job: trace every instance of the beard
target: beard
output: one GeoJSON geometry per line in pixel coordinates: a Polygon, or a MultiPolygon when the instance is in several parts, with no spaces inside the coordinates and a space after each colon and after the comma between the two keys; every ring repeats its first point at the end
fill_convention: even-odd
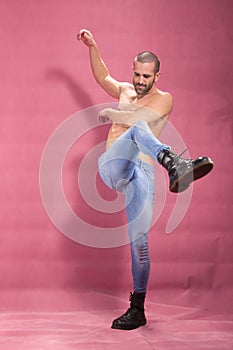
{"type": "Polygon", "coordinates": [[[135,83],[133,80],[133,85],[135,90],[138,96],[139,95],[143,96],[145,95],[151,90],[154,84],[155,79],[153,79],[153,80],[150,84],[146,85],[148,84],[143,84],[135,83]]]}

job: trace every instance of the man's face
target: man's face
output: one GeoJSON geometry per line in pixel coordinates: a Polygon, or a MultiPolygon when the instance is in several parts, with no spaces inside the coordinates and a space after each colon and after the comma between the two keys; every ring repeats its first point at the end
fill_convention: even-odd
{"type": "Polygon", "coordinates": [[[154,73],[155,64],[154,62],[140,63],[142,62],[135,61],[133,67],[133,84],[137,95],[142,96],[146,95],[151,89],[153,87],[155,80],[155,71],[154,73]]]}

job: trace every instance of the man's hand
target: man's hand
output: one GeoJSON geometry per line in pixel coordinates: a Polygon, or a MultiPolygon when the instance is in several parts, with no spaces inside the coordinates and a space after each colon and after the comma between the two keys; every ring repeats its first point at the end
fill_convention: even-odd
{"type": "Polygon", "coordinates": [[[81,29],[77,35],[77,39],[81,41],[88,47],[91,66],[94,77],[99,85],[111,96],[115,98],[119,99],[120,95],[120,89],[121,83],[110,76],[108,69],[103,60],[99,51],[98,46],[95,40],[93,34],[89,30],[85,29],[81,29]]]}
{"type": "Polygon", "coordinates": [[[112,122],[112,121],[109,115],[111,111],[111,109],[109,108],[107,108],[99,112],[97,118],[100,124],[104,124],[107,123],[112,122]]]}
{"type": "Polygon", "coordinates": [[[96,43],[93,36],[91,32],[85,29],[81,29],[77,35],[77,39],[81,41],[88,47],[96,46],[96,43]]]}

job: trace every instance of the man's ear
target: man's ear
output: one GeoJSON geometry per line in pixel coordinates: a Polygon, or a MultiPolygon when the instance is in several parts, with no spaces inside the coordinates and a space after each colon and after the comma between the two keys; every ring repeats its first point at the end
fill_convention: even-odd
{"type": "Polygon", "coordinates": [[[155,82],[156,82],[160,79],[161,73],[160,71],[156,73],[155,76],[155,82]]]}

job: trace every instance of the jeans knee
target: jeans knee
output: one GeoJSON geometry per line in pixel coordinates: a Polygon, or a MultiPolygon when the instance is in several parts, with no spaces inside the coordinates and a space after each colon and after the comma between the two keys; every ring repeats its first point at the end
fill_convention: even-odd
{"type": "Polygon", "coordinates": [[[143,129],[148,128],[148,123],[147,122],[143,120],[139,120],[135,125],[136,127],[143,128],[143,129]]]}

